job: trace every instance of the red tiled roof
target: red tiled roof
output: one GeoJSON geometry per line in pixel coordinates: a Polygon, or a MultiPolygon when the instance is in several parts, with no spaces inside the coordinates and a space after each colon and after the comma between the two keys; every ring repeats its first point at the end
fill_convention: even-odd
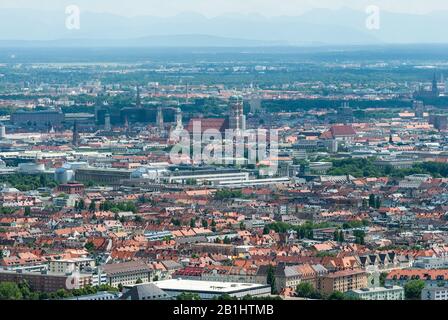
{"type": "Polygon", "coordinates": [[[354,130],[352,126],[346,125],[339,125],[335,126],[332,126],[330,129],[331,132],[334,137],[339,136],[345,136],[356,135],[356,131],[354,130]]]}
{"type": "Polygon", "coordinates": [[[193,126],[194,122],[199,122],[199,123],[196,123],[196,126],[200,126],[199,125],[200,122],[201,129],[202,132],[207,131],[205,130],[214,129],[223,132],[228,128],[228,123],[227,119],[223,118],[192,118],[194,119],[190,119],[187,129],[188,132],[193,132],[193,126]]]}

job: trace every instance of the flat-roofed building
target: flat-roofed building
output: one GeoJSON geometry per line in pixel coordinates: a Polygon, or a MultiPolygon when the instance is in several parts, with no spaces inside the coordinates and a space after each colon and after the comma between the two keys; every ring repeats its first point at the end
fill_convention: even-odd
{"type": "Polygon", "coordinates": [[[190,181],[194,181],[198,183],[208,182],[210,183],[219,184],[225,182],[236,183],[240,183],[249,180],[249,172],[243,172],[239,170],[229,169],[224,169],[212,168],[208,170],[193,170],[175,171],[171,173],[168,177],[164,178],[169,183],[187,184],[190,181]]]}
{"type": "Polygon", "coordinates": [[[403,287],[397,286],[386,286],[388,287],[383,287],[365,288],[353,290],[348,292],[348,294],[359,300],[404,300],[405,295],[403,287]]]}
{"type": "Polygon", "coordinates": [[[119,185],[121,180],[129,180],[131,177],[132,170],[127,170],[104,168],[81,168],[76,170],[75,177],[77,181],[83,182],[87,182],[92,181],[100,184],[111,185],[119,185]]]}
{"type": "Polygon", "coordinates": [[[271,291],[270,285],[266,285],[253,283],[219,282],[210,281],[188,280],[178,279],[168,279],[170,280],[165,280],[154,282],[155,285],[174,298],[183,293],[187,293],[198,294],[203,299],[211,299],[226,294],[237,298],[241,298],[248,295],[256,297],[259,296],[266,296],[270,295],[271,291]]]}
{"type": "Polygon", "coordinates": [[[57,191],[60,192],[68,194],[83,194],[84,192],[84,184],[72,182],[68,182],[70,183],[62,184],[61,184],[57,187],[57,191]]]}
{"type": "Polygon", "coordinates": [[[59,110],[43,110],[41,111],[17,111],[11,115],[11,122],[15,125],[28,125],[26,126],[32,125],[38,127],[60,126],[64,120],[64,114],[59,110]]]}
{"type": "Polygon", "coordinates": [[[421,300],[436,300],[441,301],[448,300],[448,287],[444,286],[442,287],[425,287],[422,291],[421,296],[421,300]]]}

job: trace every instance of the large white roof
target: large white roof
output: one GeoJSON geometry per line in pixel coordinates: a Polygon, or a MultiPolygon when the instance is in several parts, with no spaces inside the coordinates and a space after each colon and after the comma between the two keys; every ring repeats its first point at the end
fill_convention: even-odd
{"type": "Polygon", "coordinates": [[[251,290],[264,287],[265,285],[249,283],[218,282],[212,281],[189,280],[181,279],[168,279],[170,280],[165,280],[154,282],[156,286],[163,290],[191,291],[211,292],[226,293],[230,293],[235,291],[246,290],[251,290]]]}

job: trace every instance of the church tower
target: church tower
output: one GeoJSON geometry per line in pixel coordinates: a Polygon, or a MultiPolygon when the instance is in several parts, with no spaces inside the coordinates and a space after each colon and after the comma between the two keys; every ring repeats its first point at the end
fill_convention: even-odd
{"type": "Polygon", "coordinates": [[[110,131],[111,129],[111,124],[110,115],[108,112],[105,116],[105,121],[104,130],[106,131],[110,131]]]}
{"type": "Polygon", "coordinates": [[[79,140],[80,138],[78,130],[77,122],[75,119],[74,123],[73,130],[72,142],[73,146],[78,146],[79,144],[79,140]]]}
{"type": "Polygon", "coordinates": [[[156,120],[158,129],[161,131],[164,129],[164,122],[163,115],[163,111],[161,106],[158,106],[157,111],[157,116],[156,120]]]}
{"type": "Polygon", "coordinates": [[[230,110],[229,123],[230,129],[243,131],[246,130],[246,121],[243,109],[243,100],[241,96],[234,96],[230,98],[230,110]]]}
{"type": "Polygon", "coordinates": [[[436,77],[436,73],[434,73],[434,75],[432,83],[432,94],[433,92],[434,96],[438,96],[439,92],[438,91],[438,85],[436,77]]]}
{"type": "Polygon", "coordinates": [[[183,130],[182,116],[182,112],[180,108],[177,108],[176,111],[176,117],[175,115],[176,123],[176,130],[183,130]]]}
{"type": "Polygon", "coordinates": [[[140,92],[140,88],[137,84],[136,102],[136,106],[139,107],[141,107],[141,101],[140,92]]]}

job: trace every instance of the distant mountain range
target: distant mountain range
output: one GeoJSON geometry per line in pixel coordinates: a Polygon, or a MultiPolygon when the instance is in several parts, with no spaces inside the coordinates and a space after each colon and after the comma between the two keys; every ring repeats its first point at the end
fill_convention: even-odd
{"type": "Polygon", "coordinates": [[[89,47],[259,47],[282,46],[289,46],[289,42],[273,41],[262,41],[247,39],[240,39],[206,35],[167,35],[165,36],[151,36],[129,39],[88,39],[90,38],[76,39],[44,40],[0,40],[0,47],[89,47]]]}
{"type": "Polygon", "coordinates": [[[56,12],[15,9],[1,9],[0,14],[0,46],[155,46],[218,46],[231,46],[342,45],[369,45],[393,43],[448,43],[448,12],[437,12],[425,15],[416,15],[381,12],[380,30],[369,30],[365,27],[366,13],[347,9],[334,10],[316,9],[296,17],[285,16],[268,18],[260,15],[250,15],[228,14],[212,18],[193,13],[186,13],[171,17],[158,17],[148,16],[126,17],[104,13],[81,12],[81,30],[69,30],[65,28],[65,12],[56,12]]]}

